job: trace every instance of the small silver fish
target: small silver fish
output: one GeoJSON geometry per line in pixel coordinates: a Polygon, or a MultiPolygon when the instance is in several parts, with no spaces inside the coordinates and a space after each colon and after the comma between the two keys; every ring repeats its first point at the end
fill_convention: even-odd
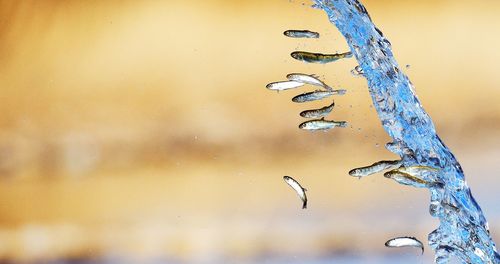
{"type": "Polygon", "coordinates": [[[398,167],[401,166],[402,162],[401,160],[382,160],[371,165],[363,167],[352,169],[348,174],[354,177],[359,177],[359,178],[377,173],[382,171],[385,170],[393,169],[398,167]]]}
{"type": "Polygon", "coordinates": [[[303,203],[302,209],[306,209],[307,207],[307,197],[305,193],[308,190],[304,188],[296,181],[296,180],[289,176],[284,176],[283,178],[286,183],[295,190],[295,191],[303,203]]]}
{"type": "Polygon", "coordinates": [[[299,127],[300,129],[309,130],[326,130],[331,129],[335,127],[345,127],[347,126],[347,122],[343,121],[338,121],[324,120],[324,118],[320,119],[316,119],[307,121],[300,124],[299,127]]]}
{"type": "Polygon", "coordinates": [[[420,177],[420,176],[401,171],[399,169],[395,169],[384,173],[384,177],[395,180],[397,182],[404,185],[408,185],[420,188],[433,188],[435,187],[442,188],[444,184],[441,182],[434,182],[428,181],[420,177]]]}
{"type": "Polygon", "coordinates": [[[308,118],[319,118],[327,116],[333,109],[335,104],[333,100],[332,102],[333,103],[329,105],[321,108],[319,109],[306,110],[301,112],[300,115],[301,117],[308,118]]]}
{"type": "Polygon", "coordinates": [[[319,77],[315,75],[311,75],[300,73],[291,73],[286,76],[286,78],[292,81],[303,82],[301,83],[309,84],[322,87],[329,91],[333,91],[333,88],[332,88],[318,78],[319,77]]]}
{"type": "Polygon", "coordinates": [[[297,60],[309,63],[321,63],[321,64],[333,62],[339,60],[339,59],[348,58],[352,57],[352,53],[350,52],[332,54],[328,54],[314,53],[302,51],[296,51],[291,53],[291,57],[297,60]]]}
{"type": "Polygon", "coordinates": [[[266,88],[271,90],[275,90],[279,91],[291,89],[303,86],[304,84],[303,82],[291,81],[281,81],[277,82],[273,82],[266,85],[266,88]]]}
{"type": "Polygon", "coordinates": [[[341,95],[345,94],[346,90],[341,89],[341,90],[326,91],[320,90],[316,90],[312,92],[309,92],[298,95],[292,98],[292,101],[296,103],[301,103],[319,100],[329,97],[333,95],[341,95]]]}
{"type": "Polygon", "coordinates": [[[414,237],[397,237],[391,239],[386,242],[385,241],[385,246],[388,247],[414,247],[421,248],[422,254],[424,253],[424,247],[421,241],[420,241],[414,237]]]}
{"type": "Polygon", "coordinates": [[[414,175],[422,177],[426,175],[427,174],[434,174],[438,172],[440,170],[439,169],[427,166],[417,165],[413,165],[415,166],[402,167],[398,168],[399,171],[414,175]]]}
{"type": "Polygon", "coordinates": [[[295,38],[319,38],[320,36],[321,35],[317,32],[315,32],[307,30],[286,30],[284,33],[285,36],[295,38]]]}

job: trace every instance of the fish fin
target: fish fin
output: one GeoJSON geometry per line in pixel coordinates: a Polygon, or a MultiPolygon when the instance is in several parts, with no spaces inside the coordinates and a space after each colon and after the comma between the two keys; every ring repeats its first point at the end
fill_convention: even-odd
{"type": "Polygon", "coordinates": [[[319,80],[320,76],[316,74],[313,74],[309,75],[315,78],[318,78],[319,80]]]}
{"type": "Polygon", "coordinates": [[[330,86],[327,85],[323,87],[328,91],[332,92],[335,90],[330,86]]]}
{"type": "Polygon", "coordinates": [[[304,193],[305,191],[309,191],[305,188],[303,188],[304,193]]]}

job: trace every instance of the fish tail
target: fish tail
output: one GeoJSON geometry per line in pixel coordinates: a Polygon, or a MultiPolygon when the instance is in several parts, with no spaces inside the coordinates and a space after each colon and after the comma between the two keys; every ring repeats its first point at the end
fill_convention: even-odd
{"type": "Polygon", "coordinates": [[[328,91],[333,92],[334,90],[331,86],[327,85],[324,85],[326,86],[322,86],[328,91]]]}
{"type": "Polygon", "coordinates": [[[306,199],[303,203],[302,209],[307,209],[307,201],[306,199]]]}
{"type": "Polygon", "coordinates": [[[341,95],[342,95],[346,94],[347,90],[343,89],[338,89],[340,90],[335,90],[336,94],[341,95]]]}
{"type": "Polygon", "coordinates": [[[347,124],[349,124],[345,121],[339,121],[338,123],[338,127],[342,127],[343,128],[347,127],[347,124]]]}

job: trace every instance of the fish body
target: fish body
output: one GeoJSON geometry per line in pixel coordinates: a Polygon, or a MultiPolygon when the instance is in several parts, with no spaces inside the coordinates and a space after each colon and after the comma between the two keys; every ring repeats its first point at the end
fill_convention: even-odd
{"type": "Polygon", "coordinates": [[[320,64],[328,63],[336,61],[340,59],[352,57],[352,53],[350,52],[331,54],[326,54],[316,53],[301,51],[296,51],[291,53],[291,57],[297,60],[309,63],[322,63],[320,64]]]}
{"type": "Polygon", "coordinates": [[[280,81],[278,82],[273,82],[266,85],[266,88],[271,90],[275,90],[279,91],[291,89],[303,86],[306,83],[294,81],[280,81]]]}
{"type": "Polygon", "coordinates": [[[401,166],[402,162],[401,160],[382,160],[371,165],[363,167],[352,169],[348,174],[354,177],[362,177],[374,174],[380,172],[384,170],[394,169],[400,166],[401,166]]]}
{"type": "Polygon", "coordinates": [[[421,249],[423,255],[424,251],[424,247],[421,241],[420,241],[414,237],[396,237],[398,238],[393,238],[387,241],[385,244],[386,247],[416,247],[421,249]]]}
{"type": "Polygon", "coordinates": [[[420,188],[442,187],[443,187],[443,183],[439,182],[434,182],[428,181],[419,177],[415,175],[404,172],[398,169],[395,169],[384,173],[384,177],[392,179],[399,183],[404,185],[408,185],[420,188]]]}
{"type": "Polygon", "coordinates": [[[343,121],[338,121],[326,120],[322,119],[316,119],[307,121],[300,124],[299,127],[300,129],[309,130],[326,130],[331,129],[335,127],[345,127],[347,126],[347,122],[343,121]]]}
{"type": "Polygon", "coordinates": [[[417,165],[413,166],[403,167],[401,167],[397,170],[410,174],[414,174],[415,175],[422,176],[426,174],[434,174],[438,172],[440,170],[439,169],[427,166],[417,165]]]}
{"type": "Polygon", "coordinates": [[[286,30],[283,34],[288,37],[297,38],[319,38],[320,36],[321,35],[317,32],[310,31],[308,30],[286,30]]]}
{"type": "Polygon", "coordinates": [[[296,96],[292,98],[292,101],[296,103],[301,103],[319,100],[329,97],[336,94],[340,95],[345,94],[346,90],[335,90],[331,91],[315,90],[316,91],[304,93],[296,96]]]}
{"type": "Polygon", "coordinates": [[[305,193],[307,190],[300,185],[296,180],[289,176],[284,176],[283,178],[286,183],[295,190],[295,191],[303,203],[302,209],[306,209],[307,207],[307,197],[305,193]]]}
{"type": "Polygon", "coordinates": [[[332,102],[333,103],[329,105],[321,108],[319,109],[306,110],[301,112],[300,115],[301,117],[308,118],[321,118],[327,116],[333,109],[335,104],[333,100],[332,102]]]}
{"type": "Polygon", "coordinates": [[[287,79],[291,81],[295,81],[300,82],[307,84],[318,86],[322,87],[329,91],[333,91],[333,88],[332,88],[318,78],[317,76],[300,73],[291,73],[286,76],[287,79]]]}

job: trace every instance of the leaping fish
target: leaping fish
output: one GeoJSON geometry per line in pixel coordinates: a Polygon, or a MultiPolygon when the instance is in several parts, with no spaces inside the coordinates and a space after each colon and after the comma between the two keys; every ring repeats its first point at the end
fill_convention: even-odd
{"type": "Polygon", "coordinates": [[[398,168],[399,171],[404,172],[410,174],[421,176],[427,173],[428,174],[434,174],[438,172],[440,170],[439,169],[427,166],[417,165],[413,165],[415,166],[402,167],[398,168]]]}
{"type": "Polygon", "coordinates": [[[352,169],[348,174],[354,177],[359,177],[359,178],[370,175],[380,172],[384,170],[394,169],[400,166],[401,166],[402,162],[401,160],[382,160],[371,165],[363,167],[352,169]]]}
{"type": "Polygon", "coordinates": [[[341,95],[345,94],[346,90],[340,89],[342,90],[325,91],[321,90],[317,90],[310,92],[304,93],[296,96],[292,98],[292,101],[296,103],[301,103],[319,100],[329,97],[333,95],[341,95]]]}
{"type": "Polygon", "coordinates": [[[307,207],[307,197],[305,193],[308,190],[304,188],[296,181],[296,180],[289,176],[284,176],[283,178],[286,183],[295,190],[301,200],[302,200],[303,204],[302,209],[306,209],[307,207]]]}
{"type": "Polygon", "coordinates": [[[271,90],[275,90],[279,91],[291,89],[303,86],[306,83],[295,81],[280,81],[278,82],[273,82],[266,85],[266,88],[271,90]]]}
{"type": "Polygon", "coordinates": [[[321,35],[317,32],[315,32],[307,30],[286,30],[284,33],[285,36],[295,38],[319,38],[320,36],[321,35]]]}
{"type": "Polygon", "coordinates": [[[434,181],[436,182],[428,181],[416,175],[411,174],[406,172],[403,172],[398,169],[395,169],[384,173],[384,177],[392,179],[399,183],[404,185],[408,185],[420,188],[432,188],[436,187],[440,188],[444,185],[442,182],[434,181]]]}
{"type": "Polygon", "coordinates": [[[324,120],[324,118],[320,118],[322,119],[316,119],[307,121],[300,124],[299,127],[300,129],[309,130],[326,130],[331,129],[335,127],[346,127],[348,122],[342,121],[324,120]]]}
{"type": "Polygon", "coordinates": [[[420,241],[414,237],[396,237],[398,238],[393,238],[384,243],[386,247],[416,247],[421,249],[423,255],[424,251],[424,247],[421,241],[420,241]]]}
{"type": "Polygon", "coordinates": [[[352,57],[352,53],[350,52],[331,54],[326,54],[316,53],[301,51],[295,51],[290,54],[292,58],[296,59],[297,60],[309,63],[321,63],[321,64],[333,62],[339,60],[339,59],[348,58],[352,57]]]}
{"type": "Polygon", "coordinates": [[[315,75],[311,75],[300,73],[291,73],[286,76],[287,80],[301,82],[307,84],[309,84],[322,87],[329,91],[333,91],[333,88],[332,88],[322,81],[315,75]]]}
{"type": "Polygon", "coordinates": [[[333,109],[335,104],[333,100],[332,103],[330,105],[323,107],[319,109],[306,110],[301,112],[300,115],[301,117],[308,118],[321,118],[327,116],[333,109]]]}

